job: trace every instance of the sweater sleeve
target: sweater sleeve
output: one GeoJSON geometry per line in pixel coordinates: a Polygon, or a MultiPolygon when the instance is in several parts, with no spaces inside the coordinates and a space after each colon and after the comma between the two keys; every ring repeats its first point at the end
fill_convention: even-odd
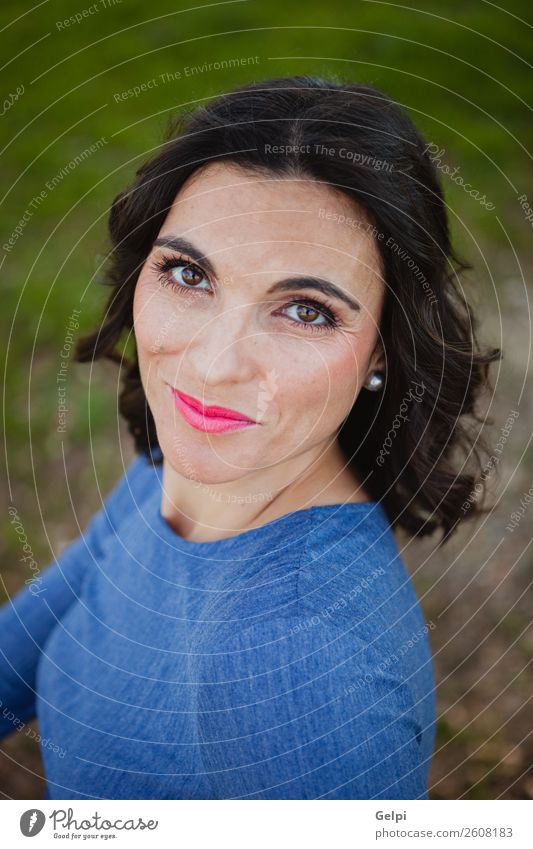
{"type": "Polygon", "coordinates": [[[214,799],[428,799],[426,781],[419,745],[422,736],[408,685],[370,642],[317,617],[291,617],[263,621],[239,631],[215,654],[203,654],[199,662],[198,699],[198,733],[204,768],[214,799]]]}
{"type": "Polygon", "coordinates": [[[78,596],[85,573],[100,557],[105,540],[114,534],[130,488],[130,479],[140,463],[136,457],[103,503],[103,507],[92,518],[82,533],[65,548],[59,557],[26,581],[26,585],[0,607],[0,738],[19,728],[21,724],[33,718],[36,712],[35,679],[41,650],[54,627],[78,596]]]}

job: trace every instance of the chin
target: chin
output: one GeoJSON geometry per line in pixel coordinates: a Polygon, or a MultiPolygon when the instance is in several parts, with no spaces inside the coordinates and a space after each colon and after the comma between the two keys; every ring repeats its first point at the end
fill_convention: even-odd
{"type": "Polygon", "coordinates": [[[178,475],[192,481],[196,481],[200,484],[221,484],[233,482],[244,476],[247,472],[253,470],[257,466],[247,464],[242,452],[236,448],[232,448],[231,452],[224,451],[217,441],[217,437],[210,436],[210,442],[203,446],[198,446],[193,439],[175,431],[172,435],[158,436],[158,441],[166,461],[178,475]]]}

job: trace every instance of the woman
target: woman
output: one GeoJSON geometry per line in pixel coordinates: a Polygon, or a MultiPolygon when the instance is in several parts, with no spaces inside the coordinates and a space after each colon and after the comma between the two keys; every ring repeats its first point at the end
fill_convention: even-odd
{"type": "Polygon", "coordinates": [[[479,441],[472,447],[466,427],[499,350],[478,351],[472,312],[462,300],[453,275],[463,267],[452,251],[441,189],[424,140],[399,106],[371,86],[302,76],[245,85],[179,118],[162,146],[112,204],[109,225],[112,249],[106,280],[113,288],[100,328],[77,344],[78,361],[107,357],[125,365],[116,347],[125,330],[133,333],[135,353],[126,364],[120,400],[138,454],[81,537],[1,611],[3,733],[37,715],[50,798],[277,799],[425,799],[434,743],[435,697],[428,629],[396,544],[393,527],[418,535],[442,532],[441,544],[463,519],[481,510],[470,496],[479,477],[479,441]],[[475,449],[476,467],[468,472],[458,465],[457,448],[475,449]]]}

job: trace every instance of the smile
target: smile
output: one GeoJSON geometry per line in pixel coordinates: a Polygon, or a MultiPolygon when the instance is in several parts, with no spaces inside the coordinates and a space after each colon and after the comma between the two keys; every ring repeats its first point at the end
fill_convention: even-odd
{"type": "Polygon", "coordinates": [[[240,412],[233,409],[216,406],[205,406],[197,399],[175,389],[170,386],[175,406],[188,424],[201,431],[212,433],[218,433],[236,430],[257,424],[257,422],[240,412]]]}

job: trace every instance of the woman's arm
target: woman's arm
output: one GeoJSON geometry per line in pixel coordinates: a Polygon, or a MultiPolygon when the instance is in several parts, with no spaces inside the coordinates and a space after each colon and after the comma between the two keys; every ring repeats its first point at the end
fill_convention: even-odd
{"type": "Polygon", "coordinates": [[[202,656],[198,663],[198,731],[204,768],[212,789],[212,798],[291,799],[427,799],[424,765],[420,761],[419,742],[421,735],[408,685],[382,662],[386,659],[355,635],[344,636],[336,626],[316,616],[311,618],[279,618],[240,630],[215,654],[202,656]]]}
{"type": "Polygon", "coordinates": [[[30,582],[0,608],[0,737],[7,735],[35,716],[35,677],[41,649],[54,627],[78,596],[84,576],[99,559],[105,540],[114,533],[126,506],[132,480],[139,466],[140,459],[135,457],[125,473],[105,500],[102,508],[93,517],[82,534],[68,545],[57,560],[50,563],[39,573],[34,573],[30,582]]]}

